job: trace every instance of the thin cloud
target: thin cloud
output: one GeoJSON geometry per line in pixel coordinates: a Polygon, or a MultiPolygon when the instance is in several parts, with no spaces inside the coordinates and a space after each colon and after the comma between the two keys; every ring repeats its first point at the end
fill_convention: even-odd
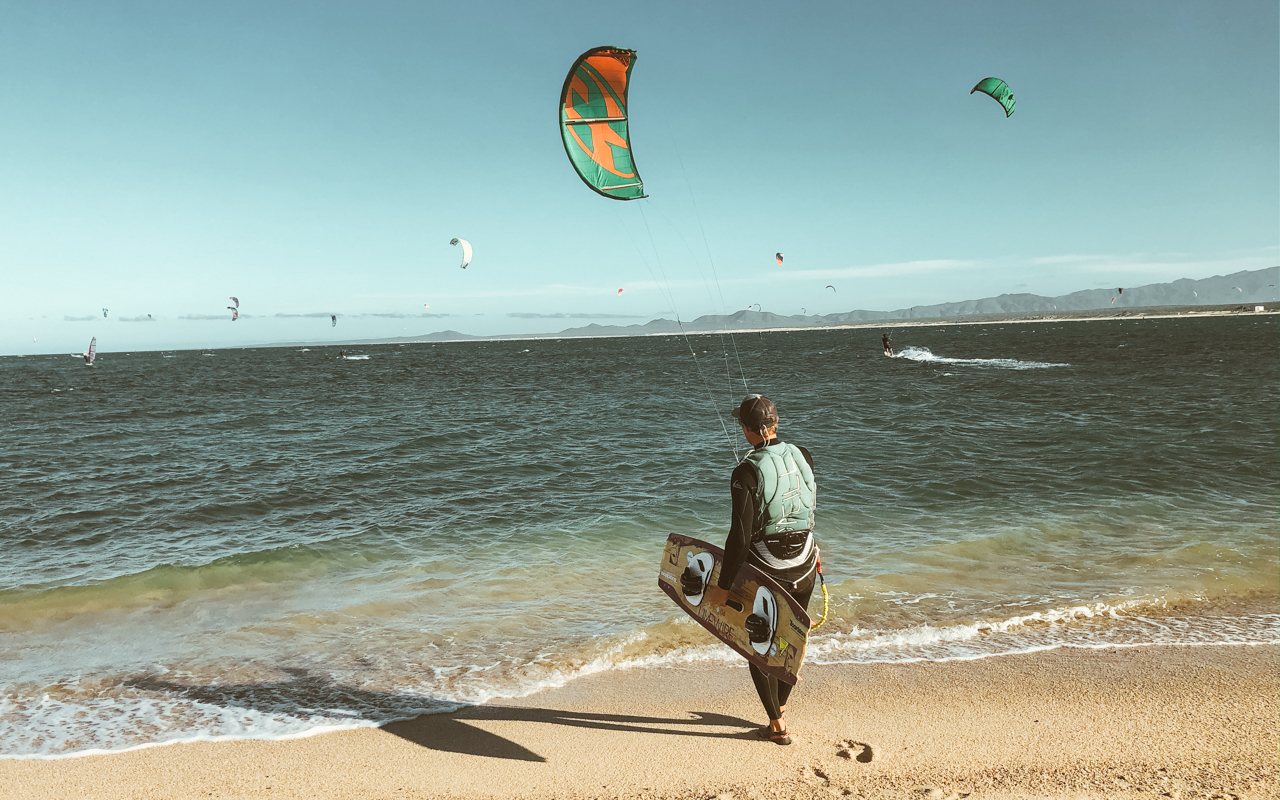
{"type": "Polygon", "coordinates": [[[905,262],[886,263],[857,267],[804,270],[783,270],[764,273],[777,280],[854,278],[907,276],[973,268],[979,263],[971,260],[937,259],[905,262]]]}
{"type": "Polygon", "coordinates": [[[98,318],[92,315],[90,316],[80,317],[64,316],[64,321],[69,322],[82,322],[93,321],[98,318]]]}
{"type": "Polygon", "coordinates": [[[141,315],[143,316],[131,317],[118,317],[117,319],[122,322],[154,322],[155,320],[149,315],[141,315]]]}
{"type": "Polygon", "coordinates": [[[455,316],[451,314],[437,313],[424,313],[410,314],[395,312],[387,313],[370,313],[354,315],[360,317],[369,317],[399,319],[434,318],[442,318],[455,316]]]}
{"type": "Polygon", "coordinates": [[[509,312],[505,315],[510,318],[527,319],[640,319],[644,317],[636,315],[606,314],[596,313],[551,313],[519,312],[509,312]]]}
{"type": "Polygon", "coordinates": [[[322,319],[331,317],[331,312],[313,312],[301,314],[277,313],[274,316],[278,318],[320,318],[322,319]]]}
{"type": "MultiPolygon", "coordinates": [[[[208,314],[188,314],[177,317],[178,319],[202,321],[215,320],[231,320],[231,314],[220,314],[216,315],[208,314]]],[[[238,315],[240,319],[252,318],[251,315],[242,313],[238,315]]]]}
{"type": "MultiPolygon", "coordinates": [[[[493,290],[453,293],[379,293],[354,295],[360,298],[409,300],[434,302],[443,299],[459,300],[464,299],[517,297],[551,295],[567,295],[590,296],[615,294],[618,287],[591,286],[572,284],[550,284],[541,286],[503,290],[493,290]]],[[[623,284],[628,288],[632,284],[623,284]]]]}
{"type": "Polygon", "coordinates": [[[1113,256],[1103,255],[1063,254],[1063,255],[1040,257],[1030,259],[1029,263],[1035,265],[1047,265],[1080,263],[1101,261],[1114,258],[1113,256]]]}
{"type": "Polygon", "coordinates": [[[1082,265],[1079,272],[1094,274],[1104,273],[1111,275],[1122,274],[1128,276],[1131,283],[1133,276],[1148,275],[1166,281],[1170,275],[1192,278],[1219,274],[1224,275],[1242,271],[1259,269],[1274,265],[1274,260],[1262,255],[1249,255],[1220,259],[1195,259],[1171,258],[1167,255],[1153,256],[1139,254],[1131,257],[1118,257],[1113,260],[1082,265]]]}

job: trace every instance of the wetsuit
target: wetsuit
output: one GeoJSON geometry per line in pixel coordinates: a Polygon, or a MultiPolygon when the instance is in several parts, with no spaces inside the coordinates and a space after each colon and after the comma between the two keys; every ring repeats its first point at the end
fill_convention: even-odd
{"type": "MultiPolygon", "coordinates": [[[[762,501],[757,469],[749,461],[745,460],[734,469],[731,478],[732,515],[730,530],[725,543],[725,553],[717,584],[722,589],[729,589],[742,565],[748,561],[777,581],[787,590],[802,608],[807,608],[817,580],[816,568],[817,546],[810,547],[806,558],[797,566],[781,569],[771,567],[757,553],[754,544],[758,544],[760,531],[754,529],[757,523],[757,508],[762,501]]],[[[781,706],[786,705],[793,686],[768,675],[753,664],[749,664],[751,677],[770,720],[781,719],[781,706]]],[[[808,449],[797,446],[798,450],[812,472],[813,460],[808,449]]],[[[756,451],[780,443],[780,439],[772,438],[755,447],[756,451]]],[[[811,540],[811,533],[804,531],[805,536],[811,540]]]]}
{"type": "Polygon", "coordinates": [[[885,355],[893,355],[893,351],[891,345],[890,339],[887,334],[882,337],[882,339],[885,355]]]}

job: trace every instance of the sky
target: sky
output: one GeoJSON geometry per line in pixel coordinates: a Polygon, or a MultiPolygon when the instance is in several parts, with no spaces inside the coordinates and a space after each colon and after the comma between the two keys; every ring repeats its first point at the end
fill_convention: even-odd
{"type": "Polygon", "coordinates": [[[553,332],[570,327],[733,312],[754,304],[778,314],[887,310],[1021,292],[1052,296],[1086,289],[1208,277],[1280,264],[1280,10],[1274,0],[1031,3],[477,2],[0,2],[0,279],[8,310],[0,321],[0,354],[81,353],[95,335],[103,353],[411,336],[447,330],[477,335],[553,332]],[[557,122],[559,91],[576,56],[600,44],[636,50],[629,100],[632,150],[649,198],[626,203],[601,197],[582,184],[565,155],[557,122]],[[970,88],[988,75],[1006,80],[1018,100],[1013,116],[970,88]],[[465,271],[453,237],[469,239],[476,255],[465,271]]]}

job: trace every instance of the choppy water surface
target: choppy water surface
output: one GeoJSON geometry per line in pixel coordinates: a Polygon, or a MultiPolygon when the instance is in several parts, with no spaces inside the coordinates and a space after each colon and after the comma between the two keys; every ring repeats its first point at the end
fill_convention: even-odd
{"type": "Polygon", "coordinates": [[[0,358],[0,756],[57,756],[200,738],[285,736],[436,711],[562,683],[586,672],[694,660],[740,663],[656,589],[657,560],[668,531],[722,541],[728,520],[728,474],[745,444],[722,428],[747,385],[776,399],[785,437],[813,450],[820,484],[818,530],[831,597],[830,619],[811,640],[811,663],[968,658],[1063,646],[1277,642],[1280,343],[1275,316],[897,328],[898,358],[881,356],[879,329],[701,336],[354,347],[366,360],[338,360],[336,348],[117,354],[107,341],[93,369],[68,356],[0,358]]]}

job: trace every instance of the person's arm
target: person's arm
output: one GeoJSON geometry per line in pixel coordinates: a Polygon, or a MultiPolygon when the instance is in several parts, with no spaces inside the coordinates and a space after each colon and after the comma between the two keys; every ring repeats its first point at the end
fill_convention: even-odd
{"type": "Polygon", "coordinates": [[[744,462],[734,469],[731,478],[731,493],[732,513],[730,529],[724,547],[725,553],[717,583],[720,588],[727,590],[732,584],[749,553],[751,529],[755,519],[755,496],[758,485],[758,480],[755,470],[748,464],[744,462]]]}
{"type": "Polygon", "coordinates": [[[814,470],[814,462],[811,453],[805,447],[796,445],[801,452],[811,470],[814,470]]]}

